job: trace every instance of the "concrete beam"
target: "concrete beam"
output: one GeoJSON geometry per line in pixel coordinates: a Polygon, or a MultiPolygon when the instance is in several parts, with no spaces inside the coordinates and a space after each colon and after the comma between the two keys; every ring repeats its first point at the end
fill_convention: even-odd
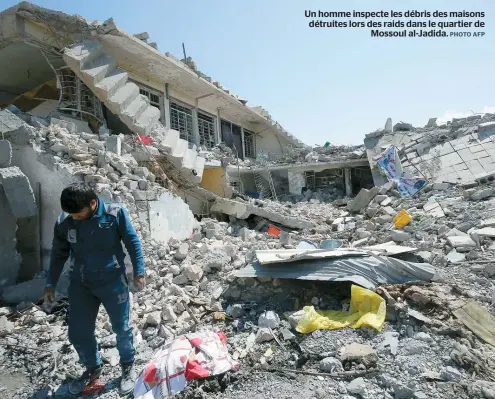
{"type": "Polygon", "coordinates": [[[13,215],[17,218],[31,217],[37,215],[37,210],[35,196],[28,179],[18,167],[0,168],[0,182],[3,186],[5,194],[9,202],[13,215]]]}
{"type": "MultiPolygon", "coordinates": [[[[354,159],[312,163],[290,164],[282,164],[268,165],[267,167],[249,168],[239,168],[240,173],[251,173],[254,171],[263,171],[267,169],[271,171],[282,170],[287,170],[296,173],[301,173],[308,170],[313,170],[316,172],[320,172],[329,169],[337,169],[361,167],[366,167],[370,165],[366,158],[354,159]]],[[[228,174],[238,173],[238,168],[230,165],[227,170],[228,174]]]]}
{"type": "Polygon", "coordinates": [[[256,215],[273,222],[290,228],[301,229],[311,228],[315,226],[313,222],[307,220],[288,217],[283,216],[275,212],[253,205],[218,197],[209,210],[213,213],[221,213],[233,216],[239,219],[246,219],[252,215],[256,215]]]}
{"type": "Polygon", "coordinates": [[[347,197],[351,197],[353,193],[352,187],[351,170],[350,168],[345,168],[344,171],[345,188],[345,192],[347,197]]]}

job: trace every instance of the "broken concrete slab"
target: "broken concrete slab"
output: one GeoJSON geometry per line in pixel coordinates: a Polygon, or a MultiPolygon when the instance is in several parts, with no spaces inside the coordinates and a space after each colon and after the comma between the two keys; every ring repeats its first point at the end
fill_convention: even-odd
{"type": "Polygon", "coordinates": [[[423,210],[433,217],[438,218],[445,217],[445,214],[441,206],[434,198],[430,198],[427,203],[423,206],[423,210]]]}
{"type": "Polygon", "coordinates": [[[453,247],[457,249],[460,248],[474,248],[476,247],[476,243],[469,236],[465,235],[461,236],[449,236],[447,239],[448,243],[453,247]]]}
{"type": "Polygon", "coordinates": [[[381,189],[377,187],[373,187],[373,188],[369,190],[365,189],[361,189],[357,196],[350,202],[348,203],[347,208],[349,212],[358,212],[362,210],[367,207],[372,200],[373,200],[380,190],[381,189]]]}
{"type": "Polygon", "coordinates": [[[46,281],[44,278],[40,278],[27,281],[16,285],[5,287],[2,294],[2,300],[10,304],[15,304],[23,302],[31,302],[35,303],[42,298],[46,281]]]}
{"type": "Polygon", "coordinates": [[[490,197],[493,196],[494,192],[491,188],[483,188],[485,189],[478,190],[471,194],[470,198],[477,201],[485,199],[490,197]]]}
{"type": "Polygon", "coordinates": [[[216,197],[216,200],[210,209],[212,213],[221,213],[234,216],[238,219],[246,219],[253,215],[259,216],[272,222],[291,228],[298,229],[311,228],[315,226],[313,222],[299,218],[293,218],[278,214],[278,213],[268,209],[260,207],[250,203],[244,203],[224,198],[216,197]]]}
{"type": "Polygon", "coordinates": [[[10,166],[11,165],[12,155],[12,148],[11,143],[7,140],[1,140],[0,138],[0,168],[5,168],[10,166]]]}
{"type": "Polygon", "coordinates": [[[5,109],[0,111],[0,137],[10,140],[13,144],[17,144],[22,145],[26,144],[35,137],[34,129],[17,116],[8,110],[5,109]]]}
{"type": "Polygon", "coordinates": [[[476,234],[481,237],[487,237],[494,238],[495,236],[495,227],[485,227],[475,231],[476,234]]]}
{"type": "Polygon", "coordinates": [[[5,194],[9,202],[11,210],[16,218],[30,217],[37,214],[37,208],[34,193],[28,179],[18,167],[10,167],[6,168],[0,168],[0,182],[3,186],[5,194]]]}

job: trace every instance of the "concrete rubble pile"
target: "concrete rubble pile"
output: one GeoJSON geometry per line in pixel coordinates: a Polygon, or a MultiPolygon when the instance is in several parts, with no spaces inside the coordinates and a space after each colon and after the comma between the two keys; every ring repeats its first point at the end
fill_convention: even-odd
{"type": "MultiPolygon", "coordinates": [[[[392,184],[361,191],[354,199],[325,204],[315,201],[289,205],[260,200],[263,206],[288,216],[305,218],[313,223],[300,231],[286,230],[276,238],[233,217],[229,223],[206,218],[197,223],[191,237],[183,241],[172,239],[167,243],[152,240],[139,217],[139,201],[158,197],[165,189],[156,183],[154,174],[139,165],[132,153],[134,149],[123,144],[119,135],[101,139],[92,133],[80,132],[69,123],[55,119],[49,121],[26,117],[27,145],[35,146],[41,159],[58,170],[65,170],[94,186],[103,198],[125,204],[142,239],[145,253],[147,288],[133,296],[132,318],[135,329],[138,368],[142,367],[155,351],[169,339],[193,329],[222,328],[227,335],[230,353],[242,362],[241,371],[190,385],[178,398],[288,397],[331,398],[495,398],[492,349],[453,315],[470,299],[483,308],[492,307],[494,267],[489,261],[495,249],[495,187],[492,183],[467,189],[455,186],[430,186],[415,198],[401,198],[392,184]],[[305,335],[296,333],[297,316],[284,317],[285,312],[299,310],[308,304],[320,309],[340,309],[349,307],[349,285],[345,283],[310,282],[265,278],[236,278],[233,273],[254,261],[256,250],[295,248],[301,240],[321,241],[329,238],[340,239],[348,246],[356,247],[390,242],[415,248],[414,257],[437,267],[438,276],[432,284],[381,286],[376,290],[387,300],[387,321],[381,332],[364,329],[321,330],[305,335]],[[393,219],[403,209],[412,217],[411,223],[400,229],[394,228],[393,219]]],[[[44,389],[58,391],[66,373],[77,373],[76,354],[67,341],[66,308],[64,301],[49,314],[28,302],[0,308],[0,356],[3,372],[21,380],[17,391],[3,386],[3,392],[10,397],[25,398],[44,389]]],[[[118,365],[116,341],[103,308],[98,316],[96,331],[105,363],[118,365]]],[[[104,377],[109,380],[119,372],[118,367],[108,368],[104,377]]],[[[115,398],[115,391],[110,387],[100,397],[115,398]]]]}
{"type": "Polygon", "coordinates": [[[392,128],[391,119],[386,128],[367,134],[364,142],[368,159],[372,170],[375,185],[382,185],[385,181],[378,168],[376,162],[387,148],[393,145],[398,149],[403,170],[413,175],[424,177],[434,183],[467,184],[490,179],[495,173],[495,165],[493,157],[495,153],[495,115],[487,113],[472,115],[465,118],[456,118],[444,124],[437,125],[436,118],[431,118],[425,127],[418,128],[406,123],[398,123],[392,128]]]}
{"type": "Polygon", "coordinates": [[[288,165],[294,165],[312,163],[338,161],[361,158],[365,155],[364,145],[348,146],[340,146],[328,145],[330,146],[300,147],[288,146],[284,148],[283,154],[279,155],[265,151],[260,151],[255,158],[239,159],[235,156],[235,151],[224,143],[221,143],[210,149],[204,147],[200,148],[200,155],[204,157],[208,160],[219,160],[225,163],[246,168],[255,168],[265,166],[288,165]]]}

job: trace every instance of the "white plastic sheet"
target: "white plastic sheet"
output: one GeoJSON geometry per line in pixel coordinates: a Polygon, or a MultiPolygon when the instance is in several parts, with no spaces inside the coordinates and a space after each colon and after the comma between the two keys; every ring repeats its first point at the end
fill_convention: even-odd
{"type": "Polygon", "coordinates": [[[191,380],[204,378],[224,373],[230,370],[237,370],[241,366],[238,362],[232,359],[228,352],[226,344],[227,340],[222,331],[205,331],[196,333],[186,334],[166,343],[153,357],[146,365],[135,383],[134,394],[134,399],[162,399],[167,398],[183,390],[191,380]]]}

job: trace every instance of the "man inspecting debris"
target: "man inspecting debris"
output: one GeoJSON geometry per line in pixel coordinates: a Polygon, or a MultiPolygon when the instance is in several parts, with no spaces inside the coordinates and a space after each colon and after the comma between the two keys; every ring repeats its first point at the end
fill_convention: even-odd
{"type": "Polygon", "coordinates": [[[122,371],[120,390],[123,395],[132,391],[135,379],[133,334],[130,324],[130,303],[129,290],[124,261],[125,256],[121,242],[123,241],[131,259],[134,271],[134,284],[138,290],[142,290],[145,284],[143,255],[140,241],[126,210],[118,204],[111,204],[103,202],[90,187],[82,184],[67,186],[62,192],[60,201],[63,212],[55,224],[49,274],[45,290],[45,301],[53,303],[55,295],[55,288],[65,263],[70,256],[71,261],[70,282],[68,293],[70,310],[68,336],[79,356],[81,362],[86,368],[83,374],[70,385],[69,390],[71,394],[78,394],[91,382],[98,378],[102,372],[102,361],[98,351],[95,335],[95,325],[100,303],[104,306],[108,314],[113,330],[117,337],[117,348],[119,352],[122,371]]]}

